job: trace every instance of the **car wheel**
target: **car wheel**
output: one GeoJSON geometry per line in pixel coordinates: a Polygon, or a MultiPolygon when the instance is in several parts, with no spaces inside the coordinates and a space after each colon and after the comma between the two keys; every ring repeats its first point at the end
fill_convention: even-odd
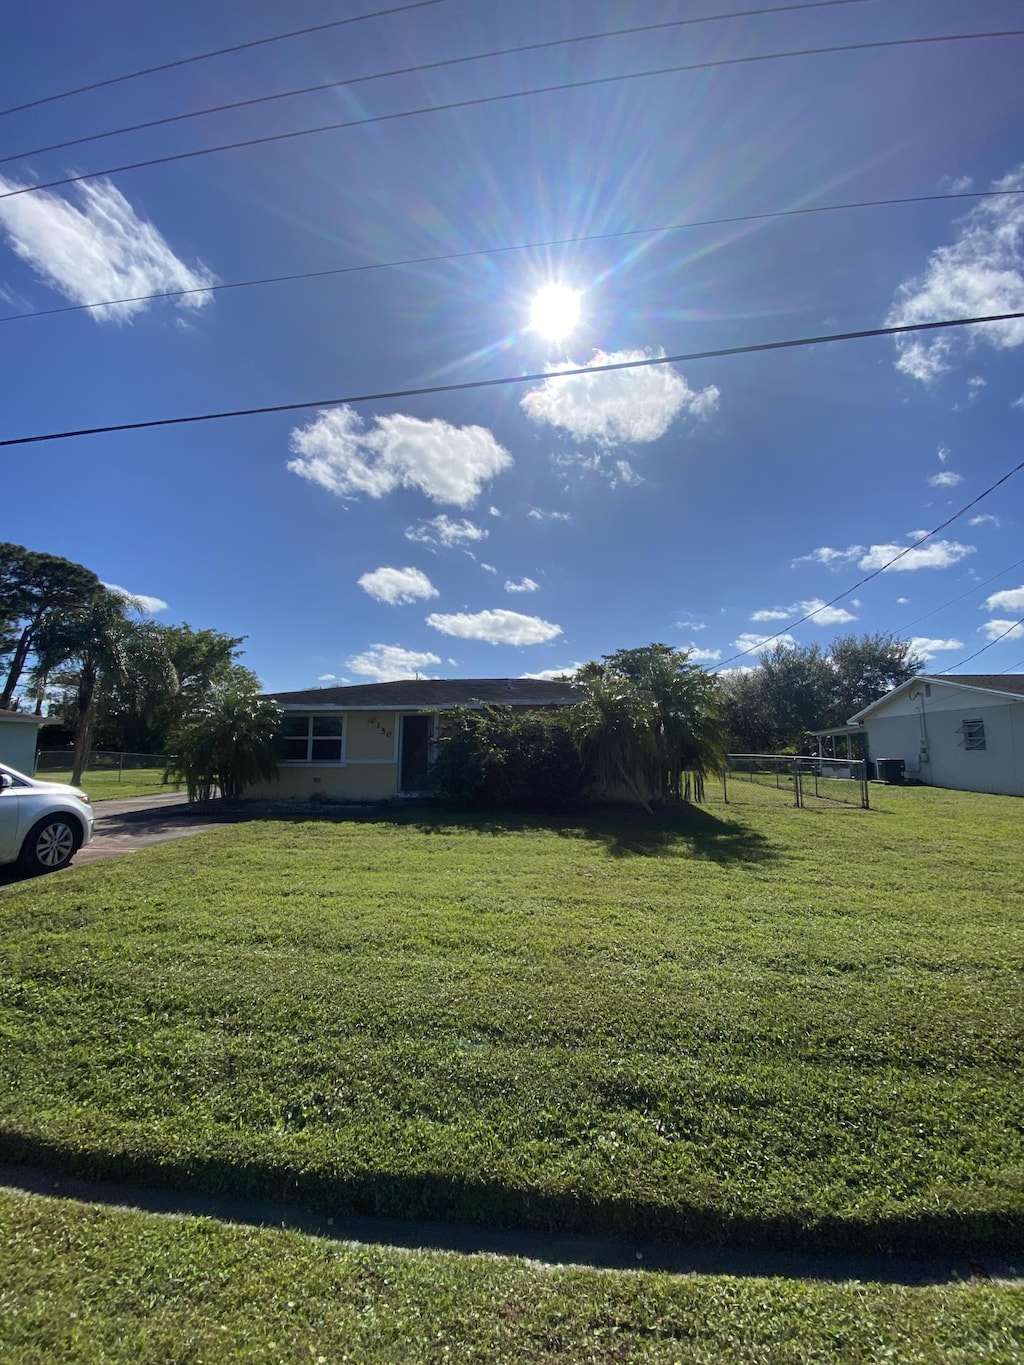
{"type": "Polygon", "coordinates": [[[25,871],[35,874],[58,870],[69,863],[79,848],[81,841],[81,832],[77,828],[73,819],[59,816],[51,816],[39,821],[32,829],[23,844],[19,861],[25,871]]]}

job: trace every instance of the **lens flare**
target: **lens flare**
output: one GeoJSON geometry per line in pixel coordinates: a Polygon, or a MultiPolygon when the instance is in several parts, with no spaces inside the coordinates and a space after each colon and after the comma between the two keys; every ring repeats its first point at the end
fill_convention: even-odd
{"type": "Polygon", "coordinates": [[[580,293],[563,284],[549,284],[542,287],[533,297],[530,308],[530,328],[549,340],[558,341],[571,333],[579,320],[581,305],[580,293]]]}

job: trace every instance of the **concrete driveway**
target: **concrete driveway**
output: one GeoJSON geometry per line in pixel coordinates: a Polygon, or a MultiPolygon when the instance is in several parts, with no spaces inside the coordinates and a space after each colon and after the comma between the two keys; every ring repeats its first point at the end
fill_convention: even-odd
{"type": "MultiPolygon", "coordinates": [[[[78,852],[70,867],[83,866],[98,860],[118,856],[236,823],[240,817],[238,813],[223,810],[218,802],[188,804],[186,794],[170,792],[158,795],[98,802],[93,805],[96,818],[93,841],[78,852]]],[[[0,868],[0,887],[27,879],[15,866],[0,868]]]]}

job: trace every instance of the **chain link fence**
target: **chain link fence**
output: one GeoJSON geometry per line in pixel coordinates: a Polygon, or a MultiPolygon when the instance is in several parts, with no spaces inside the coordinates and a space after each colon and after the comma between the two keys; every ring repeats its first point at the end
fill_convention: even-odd
{"type": "MultiPolygon", "coordinates": [[[[167,756],[159,754],[93,750],[85,771],[92,773],[108,773],[120,775],[126,772],[157,771],[162,774],[169,760],[167,756]]],[[[70,771],[73,763],[73,754],[71,750],[42,750],[37,753],[36,775],[70,771]]]]}
{"type": "Polygon", "coordinates": [[[710,779],[705,784],[704,802],[789,806],[821,809],[838,806],[869,809],[868,769],[866,761],[783,755],[729,754],[729,769],[720,780],[710,779]]]}

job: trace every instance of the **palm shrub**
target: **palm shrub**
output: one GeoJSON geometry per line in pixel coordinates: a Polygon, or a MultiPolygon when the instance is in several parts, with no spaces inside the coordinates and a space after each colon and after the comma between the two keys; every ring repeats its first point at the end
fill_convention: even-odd
{"type": "Polygon", "coordinates": [[[166,779],[186,782],[189,801],[210,800],[216,789],[225,800],[240,800],[246,787],[278,776],[273,740],[279,728],[282,712],[276,704],[260,696],[252,687],[229,687],[214,692],[182,719],[172,732],[170,740],[176,755],[168,764],[166,779]]]}
{"type": "Polygon", "coordinates": [[[586,665],[578,674],[585,690],[584,701],[574,710],[573,725],[581,756],[592,771],[598,787],[608,794],[625,791],[650,812],[653,804],[673,800],[702,799],[705,777],[723,771],[727,763],[725,732],[720,720],[715,680],[703,669],[689,662],[688,654],[660,643],[603,656],[603,662],[586,665]]]}

